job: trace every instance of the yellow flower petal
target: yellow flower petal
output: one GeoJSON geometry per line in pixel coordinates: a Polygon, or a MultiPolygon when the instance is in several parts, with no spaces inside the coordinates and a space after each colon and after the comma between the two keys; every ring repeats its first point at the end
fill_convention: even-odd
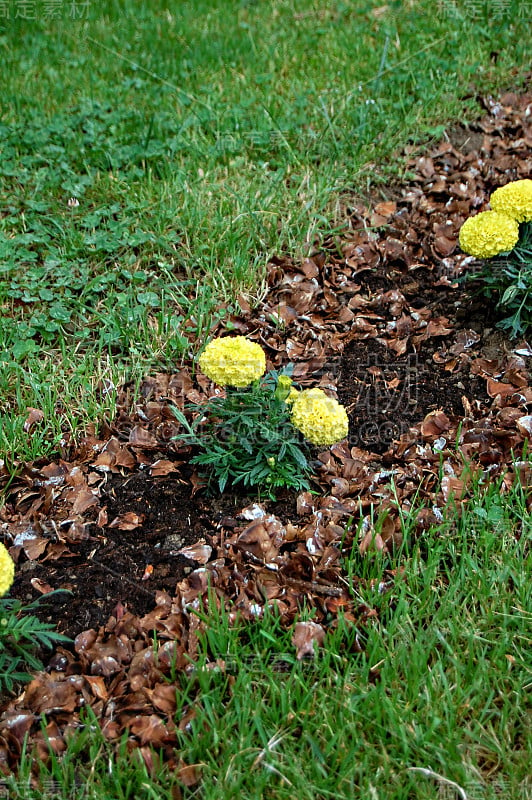
{"type": "Polygon", "coordinates": [[[205,348],[198,360],[200,368],[205,375],[221,386],[231,386],[239,388],[244,388],[263,375],[266,368],[266,358],[263,349],[256,343],[249,340],[242,336],[215,338],[205,348]]]}
{"type": "Polygon", "coordinates": [[[505,214],[494,211],[486,211],[466,220],[460,229],[459,238],[460,245],[463,251],[478,258],[488,258],[511,251],[517,243],[519,238],[519,227],[518,222],[505,214]]]}
{"type": "Polygon", "coordinates": [[[348,433],[348,419],[346,409],[336,400],[328,396],[321,389],[308,389],[300,392],[292,404],[292,423],[305,437],[310,442],[317,445],[331,445],[345,438],[348,433]]]}
{"type": "Polygon", "coordinates": [[[0,597],[7,593],[12,585],[14,579],[15,565],[5,546],[0,543],[0,597]]]}
{"type": "Polygon", "coordinates": [[[493,210],[507,215],[520,222],[525,222],[532,221],[532,181],[530,178],[511,182],[502,187],[498,188],[490,197],[490,203],[493,210]]]}

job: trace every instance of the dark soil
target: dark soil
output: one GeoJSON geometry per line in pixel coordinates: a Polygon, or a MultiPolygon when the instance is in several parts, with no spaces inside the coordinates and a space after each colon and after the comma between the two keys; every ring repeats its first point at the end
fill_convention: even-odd
{"type": "Polygon", "coordinates": [[[419,352],[399,357],[394,355],[389,349],[375,341],[367,340],[349,346],[342,361],[339,399],[347,407],[352,433],[349,444],[380,454],[386,453],[397,440],[413,426],[422,421],[429,412],[440,408],[451,416],[463,416],[465,412],[462,396],[472,400],[481,397],[487,401],[485,382],[477,376],[471,376],[466,366],[450,374],[444,366],[431,363],[434,344],[421,348],[419,352]]]}
{"type": "MultiPolygon", "coordinates": [[[[10,594],[22,600],[35,600],[35,592],[31,580],[43,580],[56,589],[67,589],[70,593],[54,595],[36,612],[40,618],[55,624],[59,632],[73,638],[82,630],[104,625],[120,603],[135,615],[142,616],[155,608],[156,590],[173,593],[178,582],[201,564],[193,558],[182,555],[177,551],[203,540],[210,546],[214,545],[221,523],[225,529],[232,529],[244,521],[238,518],[241,509],[254,501],[242,494],[226,492],[221,497],[210,497],[200,493],[193,495],[192,484],[180,477],[153,478],[142,471],[126,477],[119,475],[111,476],[102,493],[102,505],[106,510],[109,523],[102,528],[94,524],[90,526],[90,537],[78,546],[76,553],[56,561],[26,561],[21,566],[10,594]],[[113,521],[130,514],[137,515],[141,523],[131,531],[113,525],[113,521]]],[[[296,496],[286,493],[284,497],[263,504],[273,513],[282,518],[296,517],[296,496]]]]}
{"type": "Polygon", "coordinates": [[[492,343],[499,353],[505,337],[488,323],[496,321],[492,310],[484,301],[462,287],[433,286],[438,276],[427,270],[417,270],[415,280],[411,274],[381,270],[361,275],[361,285],[367,291],[400,289],[412,308],[430,308],[433,316],[445,315],[453,332],[444,336],[430,338],[416,350],[412,348],[403,355],[398,355],[377,339],[356,340],[349,344],[343,354],[338,382],[339,399],[348,409],[351,435],[350,444],[382,455],[412,426],[422,421],[429,412],[440,408],[450,416],[463,416],[466,412],[463,399],[479,401],[487,407],[491,401],[486,392],[486,381],[471,372],[466,358],[450,372],[444,359],[437,364],[438,352],[445,353],[465,327],[479,334],[481,340],[475,345],[487,356],[491,355],[492,343]]]}

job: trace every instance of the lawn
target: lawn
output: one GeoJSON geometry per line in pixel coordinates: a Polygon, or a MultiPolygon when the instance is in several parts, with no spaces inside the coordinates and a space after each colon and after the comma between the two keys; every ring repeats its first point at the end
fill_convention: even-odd
{"type": "MultiPolygon", "coordinates": [[[[185,370],[212,333],[265,330],[273,359],[288,356],[286,319],[260,317],[274,293],[274,271],[290,276],[309,254],[323,253],[340,270],[359,197],[373,206],[419,175],[408,160],[424,153],[450,130],[482,116],[481,98],[523,88],[530,61],[526,2],[351,2],[310,0],[70,3],[0,3],[0,42],[3,63],[0,130],[0,475],[2,535],[32,516],[28,509],[61,457],[89,480],[89,459],[79,442],[92,442],[99,458],[116,433],[143,477],[154,465],[126,436],[150,405],[145,390],[153,376],[185,370]]],[[[420,486],[387,483],[360,495],[360,510],[343,517],[337,569],[347,601],[328,616],[313,597],[301,602],[297,619],[320,621],[328,632],[313,658],[298,659],[292,639],[295,614],[263,609],[261,619],[234,619],[225,586],[195,605],[199,636],[188,668],[169,663],[159,684],[142,685],[134,697],[97,671],[87,678],[71,738],[65,732],[67,702],[58,713],[34,690],[44,714],[41,736],[33,732],[42,766],[32,772],[33,759],[0,724],[0,771],[11,757],[21,765],[17,777],[0,780],[0,795],[15,800],[179,800],[183,798],[320,798],[520,800],[530,797],[530,512],[522,441],[516,434],[517,450],[504,452],[495,468],[471,469],[463,502],[440,488],[458,480],[459,449],[423,465],[420,486]],[[397,547],[360,548],[366,519],[375,536],[385,536],[387,515],[395,519],[397,547]],[[101,713],[118,736],[100,734],[101,713]],[[161,735],[159,712],[176,725],[161,735]],[[420,535],[419,513],[431,518],[420,535]],[[47,739],[56,754],[46,762],[47,739]],[[156,710],[145,716],[146,697],[156,710]]],[[[64,495],[60,481],[32,517],[44,524],[65,521],[53,502],[64,495]]],[[[305,342],[312,306],[294,336],[305,342]]],[[[447,438],[459,440],[461,427],[452,415],[447,438]]],[[[111,501],[93,471],[90,489],[111,501]]],[[[49,556],[47,578],[58,576],[61,565],[49,556]]],[[[333,477],[323,492],[341,497],[333,477]]],[[[61,536],[42,547],[62,546],[61,536]]],[[[111,461],[110,486],[118,472],[111,461]]]]}

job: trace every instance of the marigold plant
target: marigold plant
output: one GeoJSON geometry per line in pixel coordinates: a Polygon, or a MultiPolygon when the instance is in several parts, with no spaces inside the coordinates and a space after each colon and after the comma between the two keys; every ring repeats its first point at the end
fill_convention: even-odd
{"type": "Polygon", "coordinates": [[[202,467],[202,475],[209,486],[215,485],[221,493],[228,485],[252,487],[274,498],[277,489],[286,488],[300,490],[309,488],[309,478],[312,472],[310,444],[331,444],[347,435],[347,414],[338,403],[318,389],[305,413],[306,406],[300,399],[308,396],[308,390],[299,392],[292,382],[289,367],[281,373],[270,371],[264,376],[262,366],[266,361],[263,349],[242,337],[216,339],[206,347],[199,359],[200,370],[227,387],[225,396],[211,398],[206,403],[187,406],[193,422],[180,409],[174,408],[174,413],[184,429],[175,439],[196,449],[190,461],[202,467]],[[299,404],[300,411],[295,414],[293,409],[299,404]]]}
{"type": "Polygon", "coordinates": [[[498,323],[499,327],[507,329],[513,337],[526,334],[532,327],[532,180],[525,179],[508,183],[494,191],[490,198],[492,210],[479,213],[465,221],[459,233],[460,246],[464,252],[486,262],[481,270],[466,275],[466,279],[474,279],[482,282],[482,291],[487,297],[495,298],[497,308],[506,314],[498,323]]]}
{"type": "MultiPolygon", "coordinates": [[[[46,600],[39,599],[24,607],[18,600],[4,597],[14,583],[15,565],[5,545],[0,542],[0,693],[5,690],[12,691],[16,682],[29,680],[31,676],[20,668],[26,665],[35,669],[42,669],[43,665],[35,653],[36,648],[50,647],[56,643],[69,641],[66,637],[56,632],[52,624],[41,622],[36,616],[27,613],[46,600]]],[[[56,593],[51,591],[48,597],[56,593]]]]}

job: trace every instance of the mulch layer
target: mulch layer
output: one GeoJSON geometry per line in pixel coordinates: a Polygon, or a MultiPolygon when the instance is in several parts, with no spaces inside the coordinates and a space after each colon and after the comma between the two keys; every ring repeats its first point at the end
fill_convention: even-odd
{"type": "MultiPolygon", "coordinates": [[[[378,197],[366,202],[345,198],[345,232],[300,261],[281,256],[269,263],[267,297],[253,312],[241,297],[242,314],[232,318],[233,330],[261,343],[273,368],[293,363],[295,381],[335,392],[350,414],[350,439],[316,455],[315,493],[283,494],[274,502],[229,493],[208,498],[189,463],[191,450],[180,445],[173,407],[204,400],[219,390],[187,364],[171,372],[148,375],[134,403],[128,386],[122,392],[119,415],[50,463],[23,464],[12,482],[0,462],[0,487],[10,485],[0,515],[0,536],[18,565],[12,595],[26,601],[56,589],[69,589],[70,595],[54,595],[39,613],[75,641],[48,657],[48,667],[15,697],[4,697],[0,722],[0,771],[15,768],[26,733],[45,759],[48,747],[39,724],[45,714],[49,744],[58,754],[65,749],[65,736],[79,724],[81,708],[91,706],[110,741],[127,731],[132,746],[161,748],[171,764],[182,768],[176,749],[175,699],[164,680],[170,668],[186,670],[195,656],[204,624],[194,612],[199,606],[224,605],[235,618],[256,620],[267,605],[276,607],[285,626],[292,626],[302,606],[314,609],[314,621],[293,642],[299,658],[309,650],[308,643],[335,624],[338,612],[359,629],[377,611],[361,603],[357,589],[363,578],[347,581],[342,558],[354,549],[390,551],[401,542],[401,515],[413,511],[419,538],[428,527],[439,523],[449,499],[466,503],[471,476],[530,484],[530,465],[518,457],[532,433],[531,346],[525,341],[511,341],[496,327],[497,317],[491,304],[459,279],[476,263],[458,250],[458,230],[467,217],[487,207],[490,193],[501,184],[532,175],[532,94],[506,94],[498,100],[485,99],[486,116],[469,126],[460,126],[421,156],[411,149],[410,182],[394,189],[393,199],[378,197]],[[159,643],[157,660],[153,650],[153,630],[159,643]]],[[[382,591],[393,586],[395,575],[383,561],[382,591]]],[[[28,433],[39,419],[29,412],[28,433]]]]}

